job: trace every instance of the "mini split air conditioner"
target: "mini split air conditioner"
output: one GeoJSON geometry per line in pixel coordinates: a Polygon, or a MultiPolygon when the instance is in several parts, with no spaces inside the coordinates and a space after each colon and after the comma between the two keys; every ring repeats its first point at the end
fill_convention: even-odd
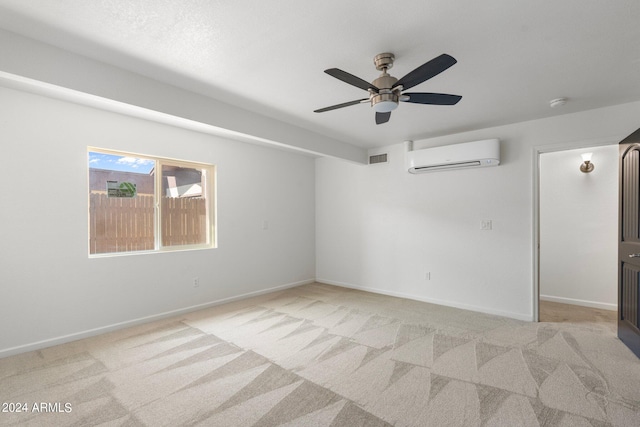
{"type": "Polygon", "coordinates": [[[484,140],[438,147],[414,150],[412,141],[405,142],[406,150],[406,166],[409,172],[413,174],[453,169],[472,168],[478,167],[497,166],[500,162],[499,139],[484,140]]]}

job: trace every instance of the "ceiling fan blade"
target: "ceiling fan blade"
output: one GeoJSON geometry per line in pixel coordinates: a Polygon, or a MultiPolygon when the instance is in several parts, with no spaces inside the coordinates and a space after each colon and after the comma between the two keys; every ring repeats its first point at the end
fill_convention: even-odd
{"type": "Polygon", "coordinates": [[[446,105],[454,105],[458,103],[462,98],[462,96],[456,95],[436,93],[403,93],[400,100],[405,102],[423,104],[446,105]],[[406,95],[409,99],[403,99],[406,95]]]}
{"type": "Polygon", "coordinates": [[[406,75],[396,82],[393,86],[394,88],[402,85],[404,91],[405,90],[411,88],[439,74],[455,64],[457,60],[447,54],[442,54],[417,68],[406,75]]]}
{"type": "Polygon", "coordinates": [[[376,124],[382,124],[388,122],[390,118],[391,114],[391,112],[388,112],[384,113],[376,112],[375,118],[376,124]]]}
{"type": "Polygon", "coordinates": [[[345,107],[358,104],[367,101],[369,101],[369,98],[363,98],[365,99],[356,100],[339,104],[323,108],[316,110],[313,111],[316,113],[320,113],[345,107]]]}
{"type": "Polygon", "coordinates": [[[370,89],[377,93],[379,92],[379,89],[370,83],[362,79],[344,71],[336,68],[326,69],[324,72],[344,82],[364,90],[368,90],[370,89]]]}

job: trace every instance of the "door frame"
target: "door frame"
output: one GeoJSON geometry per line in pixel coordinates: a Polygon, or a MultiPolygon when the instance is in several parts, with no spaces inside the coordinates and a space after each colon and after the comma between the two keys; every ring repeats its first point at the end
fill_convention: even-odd
{"type": "MultiPolygon", "coordinates": [[[[595,138],[556,144],[538,145],[533,147],[532,163],[533,183],[533,199],[532,256],[533,271],[532,286],[532,322],[539,322],[540,269],[540,158],[541,154],[580,149],[585,149],[613,145],[618,145],[627,135],[604,138],[595,138]]],[[[580,163],[580,159],[576,157],[576,169],[580,163]]]]}

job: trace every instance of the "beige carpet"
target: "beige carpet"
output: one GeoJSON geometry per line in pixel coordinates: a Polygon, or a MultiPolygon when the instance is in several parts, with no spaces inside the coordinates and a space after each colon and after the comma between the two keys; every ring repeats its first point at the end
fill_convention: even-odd
{"type": "Polygon", "coordinates": [[[520,321],[319,284],[312,284],[54,347],[0,360],[0,402],[27,403],[27,412],[0,412],[0,425],[41,426],[179,426],[184,425],[225,426],[640,426],[640,361],[606,328],[520,321]],[[33,412],[42,403],[45,412],[33,412]]]}

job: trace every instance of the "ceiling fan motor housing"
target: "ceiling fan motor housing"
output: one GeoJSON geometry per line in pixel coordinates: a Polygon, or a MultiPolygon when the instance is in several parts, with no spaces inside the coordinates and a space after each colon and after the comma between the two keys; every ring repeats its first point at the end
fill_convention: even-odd
{"type": "Polygon", "coordinates": [[[371,91],[371,106],[378,112],[388,112],[394,110],[398,105],[400,93],[401,92],[400,88],[391,89],[398,79],[389,75],[385,71],[381,76],[372,82],[373,85],[380,89],[378,93],[371,91]]]}

